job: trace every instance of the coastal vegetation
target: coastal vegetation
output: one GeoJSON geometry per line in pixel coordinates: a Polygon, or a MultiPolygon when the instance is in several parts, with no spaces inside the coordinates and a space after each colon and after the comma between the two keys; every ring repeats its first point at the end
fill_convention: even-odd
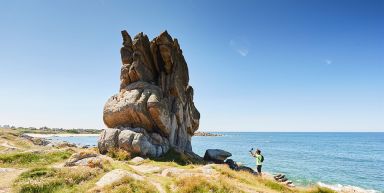
{"type": "Polygon", "coordinates": [[[88,129],[74,128],[70,129],[58,128],[53,128],[43,127],[39,128],[31,127],[18,127],[6,125],[1,126],[0,124],[0,129],[9,129],[17,131],[17,133],[21,133],[21,134],[25,133],[44,134],[100,134],[101,130],[97,129],[88,129]]]}
{"type": "Polygon", "coordinates": [[[101,170],[96,168],[90,168],[80,167],[75,170],[68,168],[39,167],[40,168],[34,168],[23,173],[18,177],[14,184],[15,191],[20,192],[55,192],[64,192],[63,190],[73,191],[79,188],[75,185],[88,181],[92,179],[102,172],[101,170]]]}
{"type": "Polygon", "coordinates": [[[0,155],[0,167],[20,166],[23,167],[33,167],[36,165],[43,166],[48,165],[52,163],[58,162],[63,160],[69,158],[72,153],[71,151],[65,150],[58,150],[56,151],[33,151],[25,152],[5,153],[0,155]]]}
{"type": "Polygon", "coordinates": [[[24,130],[12,129],[1,129],[0,136],[0,182],[1,180],[0,191],[28,193],[41,192],[56,192],[60,193],[77,192],[122,192],[169,193],[173,192],[182,193],[219,192],[223,193],[252,192],[260,192],[273,193],[278,192],[329,193],[334,191],[317,186],[309,187],[289,187],[284,184],[275,181],[268,175],[259,177],[245,171],[234,171],[224,164],[213,164],[197,163],[192,160],[187,160],[188,156],[183,155],[171,150],[163,156],[155,159],[140,159],[120,150],[111,150],[108,155],[100,155],[95,147],[86,149],[69,146],[52,147],[36,145],[28,139],[21,137],[24,130]],[[107,179],[116,179],[112,181],[105,181],[104,175],[110,175],[107,179]]]}

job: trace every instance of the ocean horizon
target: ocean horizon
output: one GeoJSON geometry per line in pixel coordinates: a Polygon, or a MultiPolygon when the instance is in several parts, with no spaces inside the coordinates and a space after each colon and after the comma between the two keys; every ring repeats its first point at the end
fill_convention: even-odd
{"type": "MultiPolygon", "coordinates": [[[[222,149],[232,153],[231,159],[253,168],[255,167],[255,159],[249,155],[250,148],[259,148],[264,156],[263,171],[273,174],[283,173],[296,184],[303,186],[318,184],[335,188],[343,186],[349,186],[355,188],[362,188],[370,192],[384,192],[384,175],[384,132],[218,132],[208,131],[211,133],[221,134],[223,136],[194,136],[192,139],[192,147],[194,152],[203,157],[206,149],[222,149]]],[[[51,137],[52,140],[61,140],[83,145],[97,145],[98,136],[90,137],[51,137]]]]}

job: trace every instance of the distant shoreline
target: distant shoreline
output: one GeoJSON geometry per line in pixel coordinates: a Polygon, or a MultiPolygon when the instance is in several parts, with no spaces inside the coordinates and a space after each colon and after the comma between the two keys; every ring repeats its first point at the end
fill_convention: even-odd
{"type": "Polygon", "coordinates": [[[29,133],[24,133],[24,135],[27,135],[31,137],[39,138],[43,138],[58,137],[90,137],[99,136],[99,134],[45,134],[29,133]]]}
{"type": "MultiPolygon", "coordinates": [[[[81,134],[69,133],[32,133],[23,133],[18,136],[27,135],[31,137],[39,138],[43,141],[45,140],[55,145],[52,147],[57,147],[62,144],[68,145],[72,144],[77,145],[78,148],[89,147],[94,147],[98,145],[91,145],[83,144],[75,142],[76,140],[83,141],[86,137],[90,137],[93,139],[89,141],[95,141],[95,138],[100,134],[95,134],[85,133],[81,134]],[[53,137],[58,137],[58,143],[55,139],[51,141],[47,139],[53,137]],[[67,140],[63,138],[68,137],[67,140]],[[70,141],[73,139],[75,141],[70,141]]],[[[313,187],[317,187],[317,186],[333,190],[339,192],[344,192],[367,193],[379,193],[378,188],[370,188],[369,186],[363,187],[357,183],[347,182],[325,182],[318,180],[312,182],[308,185],[313,187]]],[[[196,132],[200,140],[206,136],[208,137],[203,141],[209,141],[218,139],[219,141],[224,140],[219,137],[209,137],[211,133],[214,136],[228,136],[227,132],[196,132]],[[202,137],[199,136],[203,133],[202,137]]],[[[15,146],[18,144],[13,141],[9,141],[10,138],[0,138],[0,147],[8,149],[19,150],[24,147],[15,146]],[[6,142],[2,142],[3,139],[6,142]]],[[[277,173],[270,171],[262,172],[266,178],[274,182],[284,185],[284,183],[275,181],[272,176],[277,173]]],[[[291,179],[299,189],[304,188],[308,188],[308,186],[304,184],[299,183],[296,179],[291,179]]],[[[0,136],[8,133],[6,132],[17,132],[12,130],[6,130],[2,132],[0,128],[0,136]]],[[[292,177],[290,173],[286,172],[287,176],[292,177]]],[[[255,171],[255,169],[252,164],[251,166],[255,171]]],[[[231,133],[236,133],[235,131],[231,133]]],[[[289,131],[285,133],[290,133],[289,131]]]]}
{"type": "Polygon", "coordinates": [[[224,136],[221,134],[214,133],[208,132],[201,132],[197,131],[199,132],[195,132],[193,136],[224,136]]]}
{"type": "MultiPolygon", "coordinates": [[[[63,133],[58,134],[53,133],[51,134],[31,133],[24,133],[24,135],[27,135],[31,137],[40,138],[60,137],[92,137],[99,136],[99,134],[81,134],[63,133]]],[[[224,136],[221,134],[207,132],[197,132],[193,135],[196,136],[224,136]]]]}

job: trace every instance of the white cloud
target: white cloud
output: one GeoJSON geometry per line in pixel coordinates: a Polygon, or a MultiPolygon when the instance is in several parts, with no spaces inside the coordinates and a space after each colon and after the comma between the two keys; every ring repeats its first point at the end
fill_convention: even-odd
{"type": "Polygon", "coordinates": [[[333,61],[328,59],[326,59],[325,62],[328,66],[329,65],[333,63],[333,61]]]}
{"type": "Polygon", "coordinates": [[[249,43],[245,39],[241,39],[237,38],[238,39],[234,39],[230,40],[229,44],[232,49],[239,54],[244,57],[248,55],[249,53],[248,45],[249,43]]]}
{"type": "Polygon", "coordinates": [[[237,51],[240,55],[245,56],[247,56],[249,51],[246,49],[238,49],[237,51]]]}

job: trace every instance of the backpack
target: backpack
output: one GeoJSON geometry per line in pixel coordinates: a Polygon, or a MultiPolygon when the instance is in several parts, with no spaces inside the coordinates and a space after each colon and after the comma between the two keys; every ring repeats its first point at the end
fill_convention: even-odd
{"type": "Polygon", "coordinates": [[[264,161],[264,157],[265,156],[261,155],[261,160],[259,161],[263,162],[264,161]]]}

